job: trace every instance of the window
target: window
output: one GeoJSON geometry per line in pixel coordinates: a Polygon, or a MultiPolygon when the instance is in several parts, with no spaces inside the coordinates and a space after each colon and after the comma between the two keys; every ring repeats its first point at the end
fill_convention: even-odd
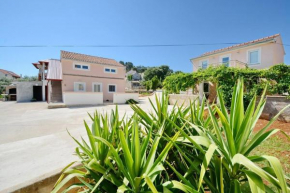
{"type": "Polygon", "coordinates": [[[252,64],[256,64],[260,63],[259,60],[259,50],[252,50],[254,51],[249,51],[249,63],[252,64]]]}
{"type": "Polygon", "coordinates": [[[108,87],[108,91],[111,92],[116,92],[116,85],[109,85],[108,87]]]}
{"type": "Polygon", "coordinates": [[[85,92],[86,90],[86,84],[83,82],[75,82],[74,85],[74,91],[77,92],[85,92]]]}
{"type": "Polygon", "coordinates": [[[89,68],[90,70],[89,65],[75,64],[74,65],[74,69],[81,70],[89,70],[89,68]]]}
{"type": "Polygon", "coordinates": [[[83,64],[82,69],[84,69],[88,70],[88,66],[84,65],[83,64]]]}
{"type": "Polygon", "coordinates": [[[102,84],[100,83],[93,83],[92,86],[92,92],[102,92],[102,84]]]}
{"type": "Polygon", "coordinates": [[[222,60],[222,64],[226,66],[227,67],[229,67],[229,59],[230,61],[229,57],[223,57],[222,60]]]}
{"type": "Polygon", "coordinates": [[[209,93],[209,83],[203,83],[203,89],[204,93],[209,93]]]}
{"type": "Polygon", "coordinates": [[[117,71],[117,69],[113,68],[106,68],[103,70],[107,73],[116,73],[117,71]]]}
{"type": "Polygon", "coordinates": [[[208,64],[208,62],[206,61],[202,61],[202,69],[206,69],[208,64]]]}
{"type": "Polygon", "coordinates": [[[76,68],[80,69],[81,67],[81,65],[77,65],[76,63],[75,68],[76,68]]]}

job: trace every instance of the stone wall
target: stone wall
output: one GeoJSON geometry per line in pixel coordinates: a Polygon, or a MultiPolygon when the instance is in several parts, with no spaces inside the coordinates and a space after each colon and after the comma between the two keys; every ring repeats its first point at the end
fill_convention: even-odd
{"type": "Polygon", "coordinates": [[[172,105],[174,105],[177,101],[177,105],[180,106],[183,104],[186,106],[190,105],[190,101],[193,102],[198,98],[198,95],[194,95],[178,94],[169,94],[169,104],[172,105]]]}
{"type": "MultiPolygon", "coordinates": [[[[285,97],[281,96],[267,96],[266,104],[260,118],[264,119],[269,120],[279,113],[283,108],[290,104],[290,100],[285,97]]],[[[290,108],[287,108],[278,118],[279,121],[286,122],[290,122],[290,108]]],[[[260,98],[257,99],[257,105],[260,99],[260,98]]]]}

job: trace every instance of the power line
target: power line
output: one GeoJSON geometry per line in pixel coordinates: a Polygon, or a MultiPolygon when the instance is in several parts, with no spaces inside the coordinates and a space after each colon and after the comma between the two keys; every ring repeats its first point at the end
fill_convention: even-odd
{"type": "MultiPolygon", "coordinates": [[[[63,47],[61,48],[68,47],[66,48],[73,47],[88,47],[113,48],[138,47],[179,47],[196,46],[200,46],[219,45],[229,45],[242,44],[240,43],[194,43],[190,44],[151,44],[145,45],[147,44],[135,45],[0,45],[0,48],[39,48],[44,47],[42,48],[49,47],[63,47]]],[[[290,46],[290,44],[285,44],[275,43],[278,44],[286,46],[290,46]]]]}

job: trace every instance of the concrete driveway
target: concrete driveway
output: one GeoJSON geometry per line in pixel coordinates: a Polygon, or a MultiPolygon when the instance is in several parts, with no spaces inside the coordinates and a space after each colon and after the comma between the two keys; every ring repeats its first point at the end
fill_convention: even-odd
{"type": "MultiPolygon", "coordinates": [[[[0,192],[11,192],[56,174],[64,167],[71,162],[76,160],[76,156],[73,155],[74,149],[76,145],[65,130],[68,129],[72,135],[78,137],[86,134],[83,124],[83,119],[91,124],[91,121],[86,113],[93,113],[96,109],[100,112],[110,112],[116,105],[110,105],[90,107],[61,108],[59,109],[47,109],[47,103],[42,102],[30,103],[0,102],[0,192]]],[[[131,115],[133,112],[129,105],[118,105],[119,109],[120,115],[131,115]]],[[[151,109],[148,98],[143,96],[140,100],[140,106],[145,110],[149,111],[151,109]]]]}

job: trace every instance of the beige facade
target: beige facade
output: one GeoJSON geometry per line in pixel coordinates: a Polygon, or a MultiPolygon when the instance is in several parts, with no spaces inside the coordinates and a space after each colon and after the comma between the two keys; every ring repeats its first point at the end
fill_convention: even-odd
{"type": "Polygon", "coordinates": [[[277,35],[271,36],[257,40],[222,49],[206,53],[198,57],[191,59],[193,66],[193,71],[197,71],[198,69],[203,67],[203,64],[209,66],[213,65],[214,66],[220,65],[224,63],[223,61],[228,61],[230,67],[243,67],[246,65],[251,68],[260,69],[265,69],[270,67],[276,64],[284,63],[284,57],[285,53],[281,37],[278,33],[277,35]],[[253,52],[255,58],[253,63],[251,61],[251,55],[253,52]]]}
{"type": "MultiPolygon", "coordinates": [[[[278,33],[275,35],[271,36],[248,42],[217,50],[212,51],[205,53],[198,57],[191,59],[193,66],[193,71],[196,72],[200,68],[204,69],[212,66],[225,65],[229,67],[244,68],[247,66],[250,68],[261,69],[266,69],[272,66],[277,64],[284,63],[284,57],[285,53],[281,37],[278,33]]],[[[205,94],[210,102],[213,102],[217,100],[216,95],[216,85],[210,82],[205,82],[199,84],[196,89],[201,99],[205,94]]]]}

